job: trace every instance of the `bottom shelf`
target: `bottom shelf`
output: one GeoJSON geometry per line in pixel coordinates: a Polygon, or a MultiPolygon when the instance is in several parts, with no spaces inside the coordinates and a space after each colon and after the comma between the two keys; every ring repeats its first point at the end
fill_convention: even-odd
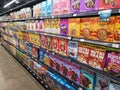
{"type": "Polygon", "coordinates": [[[15,59],[16,60],[29,72],[41,85],[47,90],[51,90],[50,89],[48,86],[48,85],[45,84],[43,80],[41,80],[37,74],[31,69],[25,65],[25,64],[20,61],[22,60],[20,60],[13,55],[3,44],[1,45],[12,55],[15,59]]]}

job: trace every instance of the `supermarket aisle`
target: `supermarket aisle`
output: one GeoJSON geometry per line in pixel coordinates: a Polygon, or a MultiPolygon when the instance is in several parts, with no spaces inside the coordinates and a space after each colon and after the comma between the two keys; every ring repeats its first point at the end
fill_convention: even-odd
{"type": "Polygon", "coordinates": [[[8,53],[0,44],[0,90],[46,90],[30,75],[16,60],[15,62],[14,58],[9,54],[8,53]]]}

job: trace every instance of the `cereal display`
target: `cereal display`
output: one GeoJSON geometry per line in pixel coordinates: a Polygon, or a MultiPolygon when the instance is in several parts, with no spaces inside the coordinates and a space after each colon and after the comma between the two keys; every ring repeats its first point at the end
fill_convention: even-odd
{"type": "Polygon", "coordinates": [[[69,0],[71,1],[70,8],[71,13],[79,13],[80,11],[80,5],[82,0],[69,0]]]}
{"type": "Polygon", "coordinates": [[[56,53],[60,52],[59,51],[59,38],[54,37],[53,39],[52,37],[52,51],[54,51],[56,53]]]}

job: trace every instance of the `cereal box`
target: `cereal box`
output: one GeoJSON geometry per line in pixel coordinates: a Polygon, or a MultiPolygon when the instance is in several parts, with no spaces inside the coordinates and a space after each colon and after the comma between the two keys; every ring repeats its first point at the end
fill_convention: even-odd
{"type": "Polygon", "coordinates": [[[85,64],[88,64],[89,55],[90,53],[90,49],[89,44],[83,43],[79,43],[78,46],[78,61],[85,64]]]}
{"type": "Polygon", "coordinates": [[[46,36],[43,35],[42,34],[40,39],[42,40],[40,40],[41,46],[42,48],[46,48],[46,36]]]}
{"type": "Polygon", "coordinates": [[[47,35],[46,42],[46,49],[51,50],[52,49],[52,45],[51,47],[52,43],[52,38],[48,36],[47,35]]]}
{"type": "Polygon", "coordinates": [[[36,31],[40,32],[44,32],[44,21],[42,20],[38,21],[36,21],[36,31]]]}
{"type": "Polygon", "coordinates": [[[37,48],[34,46],[32,46],[32,56],[36,58],[38,58],[38,48],[37,48]]]}
{"type": "Polygon", "coordinates": [[[48,32],[49,24],[48,23],[48,19],[44,19],[44,32],[48,32]]]}
{"type": "Polygon", "coordinates": [[[97,40],[108,42],[113,42],[113,34],[115,21],[115,16],[111,16],[113,17],[110,17],[110,21],[108,22],[99,22],[98,25],[99,25],[96,33],[97,35],[98,36],[94,39],[97,40]]]}
{"type": "Polygon", "coordinates": [[[68,53],[68,40],[66,39],[60,39],[59,42],[59,54],[63,55],[64,56],[69,56],[67,55],[68,53]]]}
{"type": "Polygon", "coordinates": [[[93,11],[98,10],[98,1],[100,0],[81,0],[80,8],[80,12],[82,12],[93,11]]]}
{"type": "Polygon", "coordinates": [[[78,54],[78,42],[73,41],[69,41],[68,44],[68,56],[76,60],[77,60],[78,54]]]}
{"type": "Polygon", "coordinates": [[[98,69],[103,70],[104,69],[105,59],[106,47],[102,46],[95,45],[91,46],[90,47],[90,54],[88,62],[89,66],[91,66],[98,69]]]}
{"type": "Polygon", "coordinates": [[[109,86],[110,82],[109,78],[106,77],[102,75],[98,74],[97,73],[96,80],[95,90],[109,90],[109,86]]]}
{"type": "Polygon", "coordinates": [[[116,16],[115,23],[114,34],[114,38],[113,42],[118,43],[120,43],[120,16],[116,16]]]}
{"type": "Polygon", "coordinates": [[[120,83],[118,82],[111,81],[109,86],[109,90],[119,90],[120,88],[120,83]]]}
{"type": "Polygon", "coordinates": [[[60,35],[68,36],[68,19],[61,19],[60,22],[60,35]]]}
{"type": "Polygon", "coordinates": [[[120,6],[120,0],[99,0],[99,10],[104,9],[119,8],[120,6]]]}
{"type": "Polygon", "coordinates": [[[92,72],[86,69],[82,68],[81,68],[80,81],[81,83],[80,84],[84,86],[86,89],[87,90],[94,90],[95,82],[95,73],[92,72]]]}
{"type": "Polygon", "coordinates": [[[80,18],[71,18],[67,21],[69,22],[69,26],[68,29],[69,27],[68,33],[69,31],[69,36],[76,37],[80,37],[80,18]]]}
{"type": "Polygon", "coordinates": [[[105,69],[105,71],[110,73],[111,75],[120,76],[120,49],[113,48],[109,48],[108,46],[106,53],[105,62],[106,60],[105,65],[104,71],[105,69]]]}
{"type": "Polygon", "coordinates": [[[45,52],[41,50],[39,50],[39,60],[43,62],[44,58],[44,54],[45,52]]]}
{"type": "Polygon", "coordinates": [[[70,0],[61,0],[60,6],[61,12],[61,14],[69,14],[70,12],[70,0]]]}
{"type": "Polygon", "coordinates": [[[47,16],[51,16],[53,11],[53,0],[47,0],[47,16]]]}
{"type": "Polygon", "coordinates": [[[56,63],[56,59],[55,55],[49,54],[49,58],[50,66],[51,68],[55,69],[56,63]]]}
{"type": "Polygon", "coordinates": [[[53,19],[53,26],[54,30],[53,28],[54,31],[52,31],[56,34],[60,34],[60,19],[53,19]]]}
{"type": "Polygon", "coordinates": [[[50,66],[50,61],[49,54],[48,53],[44,53],[44,63],[49,66],[50,66]]]}
{"type": "Polygon", "coordinates": [[[60,0],[53,0],[53,15],[59,15],[60,13],[60,0]]]}
{"type": "Polygon", "coordinates": [[[50,33],[54,33],[53,30],[54,32],[53,27],[54,27],[53,23],[53,19],[48,19],[48,25],[47,23],[48,27],[47,25],[48,29],[47,32],[50,33]]]}
{"type": "Polygon", "coordinates": [[[59,51],[59,38],[53,37],[52,40],[52,51],[54,51],[56,53],[60,52],[59,51]]]}
{"type": "Polygon", "coordinates": [[[80,8],[81,0],[70,0],[70,12],[73,13],[79,13],[80,12],[80,8]]]}
{"type": "Polygon", "coordinates": [[[42,16],[46,16],[47,12],[47,3],[48,2],[44,1],[42,3],[42,16]]]}

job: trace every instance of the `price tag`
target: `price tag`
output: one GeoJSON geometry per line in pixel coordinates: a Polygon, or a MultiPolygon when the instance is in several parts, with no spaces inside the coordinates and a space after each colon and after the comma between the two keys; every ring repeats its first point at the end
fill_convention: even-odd
{"type": "Polygon", "coordinates": [[[80,39],[81,43],[82,42],[86,41],[84,39],[80,39]]]}
{"type": "Polygon", "coordinates": [[[83,90],[80,86],[79,89],[79,90],[83,90]]]}
{"type": "Polygon", "coordinates": [[[68,37],[69,41],[71,38],[72,37],[68,37]]]}
{"type": "Polygon", "coordinates": [[[73,17],[77,16],[77,14],[73,14],[73,17]]]}
{"type": "Polygon", "coordinates": [[[54,16],[51,17],[54,18],[54,16]]]}
{"type": "Polygon", "coordinates": [[[110,21],[111,14],[112,10],[102,10],[104,11],[100,11],[97,13],[101,16],[99,16],[99,21],[106,22],[110,21]]]}
{"type": "Polygon", "coordinates": [[[119,48],[120,45],[118,44],[112,44],[112,47],[117,48],[119,48]]]}

